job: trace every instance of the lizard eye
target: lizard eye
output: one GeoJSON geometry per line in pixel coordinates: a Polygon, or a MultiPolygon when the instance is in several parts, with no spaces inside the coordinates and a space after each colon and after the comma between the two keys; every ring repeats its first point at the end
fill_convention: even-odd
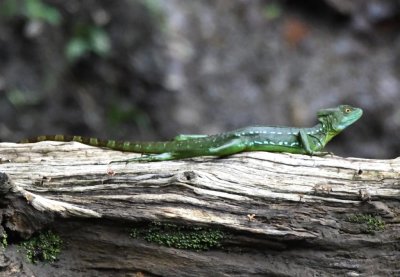
{"type": "Polygon", "coordinates": [[[348,113],[352,110],[350,108],[346,108],[345,111],[345,113],[348,113]]]}

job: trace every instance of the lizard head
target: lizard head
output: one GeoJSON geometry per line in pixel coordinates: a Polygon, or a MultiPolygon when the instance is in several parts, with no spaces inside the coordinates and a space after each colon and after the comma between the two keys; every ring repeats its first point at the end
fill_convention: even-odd
{"type": "Polygon", "coordinates": [[[331,132],[338,133],[345,129],[356,121],[361,117],[363,112],[362,109],[353,107],[348,105],[341,105],[335,108],[323,109],[317,112],[318,119],[323,125],[326,128],[331,132]]]}

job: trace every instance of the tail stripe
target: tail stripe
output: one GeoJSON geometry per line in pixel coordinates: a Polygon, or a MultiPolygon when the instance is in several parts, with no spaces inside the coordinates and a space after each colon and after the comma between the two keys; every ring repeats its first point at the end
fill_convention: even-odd
{"type": "Polygon", "coordinates": [[[98,145],[99,143],[97,138],[90,138],[89,141],[90,144],[93,145],[98,145]]]}
{"type": "Polygon", "coordinates": [[[130,143],[128,142],[123,142],[123,144],[122,149],[125,150],[125,151],[130,149],[130,143]]]}
{"type": "Polygon", "coordinates": [[[78,142],[82,142],[82,137],[80,136],[74,136],[73,135],[72,140],[78,142]]]}
{"type": "Polygon", "coordinates": [[[60,135],[48,135],[44,136],[39,136],[34,138],[26,139],[21,140],[20,143],[31,143],[45,141],[60,141],[65,142],[74,141],[93,146],[101,147],[105,147],[116,150],[132,152],[143,153],[148,153],[157,154],[174,151],[175,147],[173,142],[143,142],[131,141],[133,142],[125,141],[107,140],[103,140],[95,138],[84,137],[80,136],[60,135]]]}
{"type": "MultiPolygon", "coordinates": [[[[38,137],[37,138],[38,141],[46,140],[47,138],[47,136],[40,136],[38,137]]],[[[29,139],[29,141],[35,141],[35,139],[29,139]]]]}
{"type": "Polygon", "coordinates": [[[113,148],[116,146],[116,141],[114,140],[108,140],[107,143],[106,147],[113,148]]]}

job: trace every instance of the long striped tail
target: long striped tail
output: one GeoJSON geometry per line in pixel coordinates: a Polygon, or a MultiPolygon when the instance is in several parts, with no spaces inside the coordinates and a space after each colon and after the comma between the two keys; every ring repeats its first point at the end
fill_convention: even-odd
{"type": "Polygon", "coordinates": [[[19,141],[19,143],[32,143],[44,141],[52,141],[69,142],[73,141],[82,143],[88,145],[98,147],[103,147],[111,149],[120,151],[141,153],[158,154],[171,151],[171,148],[174,148],[173,142],[150,142],[126,141],[106,140],[94,138],[78,136],[60,135],[44,135],[19,141]]]}

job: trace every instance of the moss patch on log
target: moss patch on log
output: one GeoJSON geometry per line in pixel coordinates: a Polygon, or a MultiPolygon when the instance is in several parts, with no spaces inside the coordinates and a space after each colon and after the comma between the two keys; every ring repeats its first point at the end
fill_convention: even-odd
{"type": "Polygon", "coordinates": [[[370,214],[356,214],[349,216],[346,220],[353,223],[361,224],[363,224],[367,227],[363,230],[368,233],[373,233],[379,231],[383,231],[385,228],[385,223],[380,217],[374,216],[370,214]]]}
{"type": "Polygon", "coordinates": [[[3,248],[6,248],[8,245],[8,241],[7,239],[8,237],[6,232],[4,232],[1,236],[1,243],[0,243],[3,248]]]}
{"type": "Polygon", "coordinates": [[[51,263],[57,260],[58,256],[61,252],[62,242],[61,238],[56,234],[50,231],[46,231],[33,237],[28,240],[23,242],[20,244],[21,248],[25,251],[27,259],[32,263],[43,262],[49,262],[51,263]]]}
{"type": "Polygon", "coordinates": [[[167,223],[153,222],[144,227],[136,227],[131,229],[130,236],[133,238],[142,238],[149,242],[173,248],[201,251],[208,250],[214,248],[222,248],[222,241],[228,236],[227,233],[217,229],[207,228],[192,226],[183,226],[167,223]]]}

